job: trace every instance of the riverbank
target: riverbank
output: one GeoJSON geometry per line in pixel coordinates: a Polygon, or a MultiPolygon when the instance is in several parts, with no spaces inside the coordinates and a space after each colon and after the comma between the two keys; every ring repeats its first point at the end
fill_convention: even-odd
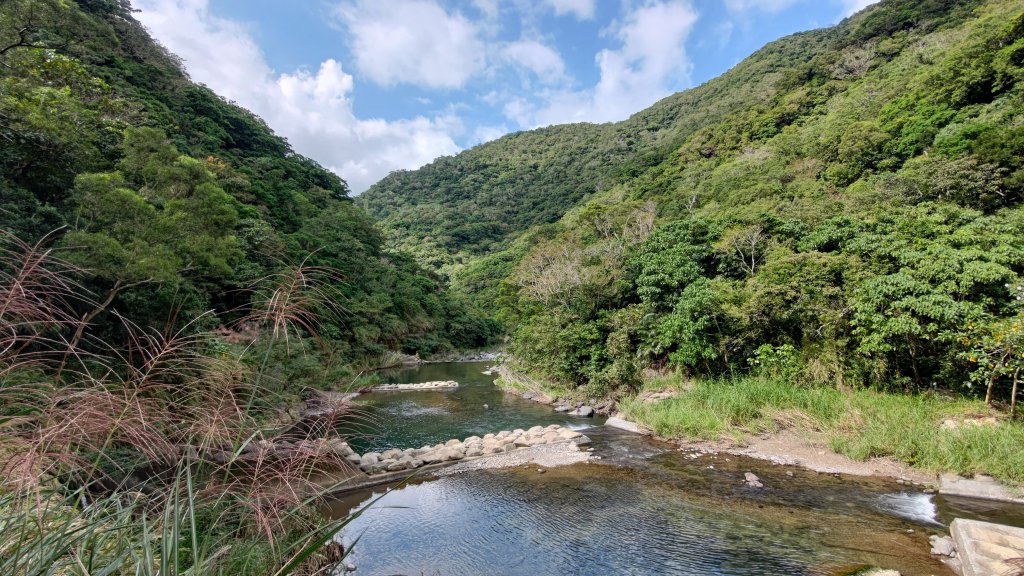
{"type": "MultiPolygon", "coordinates": [[[[672,374],[650,379],[638,393],[618,400],[614,408],[620,416],[687,450],[725,452],[806,467],[820,472],[889,477],[933,485],[938,474],[952,473],[964,476],[989,475],[1014,488],[1024,485],[1024,425],[978,401],[933,394],[899,394],[860,389],[852,390],[800,386],[777,379],[750,376],[717,381],[686,381],[672,374]]],[[[514,372],[503,366],[500,386],[511,392],[548,403],[571,397],[572,392],[514,372]]]]}

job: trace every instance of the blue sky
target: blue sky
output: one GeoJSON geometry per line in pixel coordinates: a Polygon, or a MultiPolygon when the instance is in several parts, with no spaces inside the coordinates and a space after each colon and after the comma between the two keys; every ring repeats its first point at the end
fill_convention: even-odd
{"type": "Polygon", "coordinates": [[[720,74],[769,41],[794,32],[830,25],[873,2],[866,0],[135,0],[138,16],[156,38],[182,58],[191,77],[263,117],[274,130],[288,138],[295,149],[343,176],[357,194],[393,170],[411,168],[514,131],[567,122],[604,122],[621,120],[670,94],[697,85],[720,74]]]}

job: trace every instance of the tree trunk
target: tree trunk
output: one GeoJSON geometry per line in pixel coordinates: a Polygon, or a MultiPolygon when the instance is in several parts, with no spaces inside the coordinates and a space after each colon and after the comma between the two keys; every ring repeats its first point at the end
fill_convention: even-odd
{"type": "Polygon", "coordinates": [[[1013,380],[1013,384],[1011,398],[1011,418],[1015,418],[1016,414],[1015,410],[1017,397],[1018,387],[1019,382],[1020,368],[1017,368],[1014,373],[1013,380]]]}

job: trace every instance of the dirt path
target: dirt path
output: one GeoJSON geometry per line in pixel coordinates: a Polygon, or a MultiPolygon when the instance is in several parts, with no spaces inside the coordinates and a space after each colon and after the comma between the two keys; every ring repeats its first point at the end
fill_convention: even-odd
{"type": "Polygon", "coordinates": [[[938,475],[913,468],[907,464],[888,458],[875,458],[864,461],[857,461],[832,451],[825,440],[812,433],[802,433],[791,430],[785,430],[775,434],[750,438],[742,445],[727,441],[690,441],[670,440],[679,445],[683,450],[705,452],[727,453],[765,460],[780,464],[793,465],[819,472],[892,478],[918,484],[933,486],[938,484],[938,475]]]}

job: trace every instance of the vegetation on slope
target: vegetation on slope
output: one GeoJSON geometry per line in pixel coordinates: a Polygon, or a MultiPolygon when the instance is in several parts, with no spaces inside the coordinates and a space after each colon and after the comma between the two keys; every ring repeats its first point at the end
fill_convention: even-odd
{"type": "MultiPolygon", "coordinates": [[[[506,160],[500,152],[514,141],[576,135],[585,143],[589,130],[620,134],[651,121],[643,146],[608,165],[603,189],[548,200],[566,211],[560,220],[490,237],[497,250],[448,268],[455,285],[476,298],[514,331],[511,350],[525,368],[560,384],[581,387],[591,395],[622,394],[639,385],[647,369],[671,369],[689,376],[717,378],[785,364],[795,382],[915,390],[949,389],[1009,400],[1022,368],[1021,273],[1024,269],[1024,163],[1024,16],[1018,3],[1002,0],[979,2],[885,0],[834,27],[778,40],[714,82],[666,100],[620,124],[579,129],[570,126],[495,142],[396,180],[422,186],[439,180],[437,196],[467,184],[462,159],[506,160]]],[[[433,200],[415,188],[371,190],[366,202],[390,224],[395,217],[380,199],[408,195],[404,218],[431,209],[433,200]]],[[[533,177],[551,191],[579,175],[537,168],[533,177]]],[[[544,148],[543,157],[585,155],[593,144],[544,148]]],[[[469,214],[476,206],[454,194],[449,209],[469,214]]],[[[508,189],[508,202],[530,215],[532,204],[508,189]]],[[[496,179],[478,187],[493,200],[503,191],[496,179]]],[[[389,228],[401,245],[420,233],[389,228]]]]}
{"type": "Polygon", "coordinates": [[[291,262],[332,268],[341,279],[332,286],[332,295],[345,314],[325,328],[332,355],[342,364],[398,348],[413,352],[479,346],[490,336],[488,323],[475,317],[467,304],[446,294],[437,280],[405,256],[386,251],[371,219],[347,197],[347,184],[312,161],[294,153],[285,140],[272,133],[260,119],[186,79],[175,58],[152,41],[123,0],[11,0],[0,9],[0,135],[0,211],[4,229],[29,242],[60,228],[60,243],[73,250],[66,256],[90,271],[85,284],[102,306],[80,312],[100,326],[113,323],[110,311],[127,315],[140,325],[162,327],[173,316],[180,327],[210,309],[217,311],[205,323],[227,323],[244,313],[247,286],[291,262]]]}
{"type": "Polygon", "coordinates": [[[0,5],[0,473],[0,572],[7,574],[320,574],[340,561],[340,547],[324,547],[340,526],[323,520],[316,510],[325,478],[346,477],[351,471],[332,422],[348,410],[344,404],[298,426],[281,420],[281,408],[313,388],[342,386],[395,350],[424,353],[481,346],[494,334],[494,326],[406,255],[387,251],[371,218],[350,200],[345,182],[297,153],[256,117],[188,80],[175,58],[156,44],[133,18],[128,0],[4,0],[0,5]]]}

